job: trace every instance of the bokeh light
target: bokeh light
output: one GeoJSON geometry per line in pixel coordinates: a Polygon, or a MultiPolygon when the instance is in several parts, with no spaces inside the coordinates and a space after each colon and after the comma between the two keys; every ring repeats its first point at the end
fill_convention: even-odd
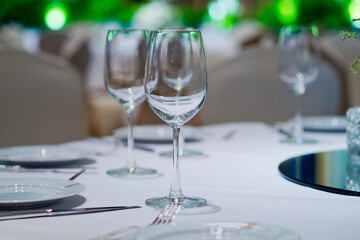
{"type": "Polygon", "coordinates": [[[58,3],[52,3],[46,8],[45,13],[45,23],[48,28],[52,30],[58,30],[62,29],[65,25],[66,23],[67,13],[66,9],[62,4],[58,3]]]}
{"type": "Polygon", "coordinates": [[[289,24],[294,23],[297,18],[298,14],[298,10],[296,2],[293,0],[279,0],[277,4],[279,15],[278,14],[279,20],[280,22],[284,24],[289,24]]]}
{"type": "Polygon", "coordinates": [[[134,27],[141,28],[157,29],[161,29],[165,27],[170,27],[179,23],[180,21],[180,14],[177,8],[171,4],[165,1],[154,1],[143,5],[140,7],[134,15],[132,19],[132,24],[134,27]]]}
{"type": "Polygon", "coordinates": [[[226,6],[221,2],[223,1],[213,1],[209,3],[208,7],[208,11],[210,18],[216,21],[220,21],[224,19],[226,19],[225,18],[227,14],[226,6]]]}
{"type": "MultiPolygon", "coordinates": [[[[353,0],[349,5],[349,10],[350,18],[352,19],[356,19],[360,18],[360,0],[353,0]]],[[[360,21],[354,21],[353,24],[354,27],[356,28],[360,28],[360,21]]]]}
{"type": "Polygon", "coordinates": [[[216,22],[220,22],[229,20],[229,18],[235,18],[239,17],[242,13],[243,7],[238,0],[214,0],[209,3],[207,8],[208,12],[208,14],[211,20],[216,22]]]}

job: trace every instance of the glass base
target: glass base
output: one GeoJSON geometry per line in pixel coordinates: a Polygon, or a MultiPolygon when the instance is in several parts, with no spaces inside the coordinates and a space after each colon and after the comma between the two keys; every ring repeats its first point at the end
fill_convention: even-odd
{"type": "Polygon", "coordinates": [[[107,170],[107,172],[106,173],[111,176],[121,178],[137,178],[153,176],[158,174],[156,170],[155,169],[143,168],[138,167],[133,169],[125,168],[113,169],[107,170]]]}
{"type": "Polygon", "coordinates": [[[282,143],[299,144],[315,144],[319,142],[319,141],[315,139],[311,139],[298,137],[299,138],[290,138],[283,140],[279,141],[282,143]]]}
{"type": "MultiPolygon", "coordinates": [[[[200,151],[192,150],[183,150],[183,151],[179,153],[179,157],[187,157],[200,156],[204,154],[200,151]]],[[[169,151],[165,152],[159,153],[160,156],[169,158],[173,158],[173,151],[169,151]]]]}
{"type": "Polygon", "coordinates": [[[167,197],[156,197],[148,199],[145,202],[146,205],[150,207],[159,208],[163,208],[168,204],[172,203],[176,203],[180,204],[182,208],[196,208],[203,207],[207,206],[207,200],[204,199],[199,197],[190,197],[176,198],[172,198],[165,196],[167,197]]]}

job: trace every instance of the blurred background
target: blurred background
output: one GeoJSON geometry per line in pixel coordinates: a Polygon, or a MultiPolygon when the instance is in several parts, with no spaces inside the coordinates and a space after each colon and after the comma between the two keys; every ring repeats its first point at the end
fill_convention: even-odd
{"type": "MultiPolygon", "coordinates": [[[[103,83],[103,60],[106,31],[111,28],[145,28],[152,29],[175,28],[196,28],[202,30],[207,58],[208,71],[228,60],[252,48],[273,48],[277,45],[278,32],[281,27],[288,24],[317,24],[321,33],[338,39],[340,30],[349,29],[354,32],[360,27],[360,23],[351,21],[360,17],[360,0],[201,0],[85,0],[12,0],[0,2],[0,49],[20,49],[32,53],[45,52],[59,56],[69,61],[80,74],[85,96],[88,132],[89,135],[100,136],[111,134],[114,128],[123,126],[125,122],[121,106],[112,99],[105,91],[103,83]]],[[[139,124],[148,123],[154,123],[159,120],[156,116],[150,117],[143,117],[151,111],[146,107],[140,108],[135,123],[139,124]]],[[[356,96],[350,96],[347,106],[357,104],[356,96]]],[[[195,119],[192,124],[201,124],[201,120],[195,119]]]]}

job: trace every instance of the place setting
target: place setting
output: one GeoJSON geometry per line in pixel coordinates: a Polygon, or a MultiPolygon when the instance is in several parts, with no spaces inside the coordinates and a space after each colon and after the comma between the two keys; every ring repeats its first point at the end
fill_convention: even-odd
{"type": "Polygon", "coordinates": [[[321,116],[307,116],[303,118],[303,123],[304,131],[307,132],[312,132],[317,133],[315,132],[328,133],[345,133],[346,129],[347,121],[345,116],[339,115],[323,115],[321,116]]]}
{"type": "MultiPolygon", "coordinates": [[[[83,169],[68,179],[42,178],[6,178],[0,180],[0,209],[19,209],[34,208],[53,204],[60,200],[79,194],[85,190],[85,185],[74,181],[74,180],[87,169],[83,169]]],[[[1,211],[0,216],[2,216],[1,211]]]]}
{"type": "Polygon", "coordinates": [[[94,162],[90,158],[96,155],[95,151],[82,148],[78,147],[72,147],[65,145],[60,144],[58,145],[38,145],[18,146],[14,146],[10,147],[0,148],[0,164],[17,165],[28,167],[43,167],[67,165],[72,164],[79,163],[85,163],[89,164],[94,162]]]}
{"type": "Polygon", "coordinates": [[[0,170],[0,238],[6,240],[34,239],[143,240],[196,240],[200,239],[219,240],[357,240],[359,235],[360,159],[360,106],[360,34],[360,0],[334,1],[262,0],[257,1],[235,0],[109,0],[103,1],[83,0],[44,1],[30,0],[4,1],[4,10],[0,12],[0,170]]]}
{"type": "MultiPolygon", "coordinates": [[[[205,196],[189,195],[183,193],[180,177],[180,162],[187,157],[207,156],[204,148],[197,149],[191,144],[208,140],[222,141],[226,144],[232,144],[230,140],[238,131],[228,125],[220,130],[215,127],[209,132],[201,128],[184,125],[199,112],[205,101],[208,88],[206,62],[201,32],[197,30],[158,30],[118,29],[106,31],[104,82],[107,91],[121,107],[125,108],[127,122],[125,127],[115,129],[112,136],[101,138],[89,138],[84,141],[93,146],[102,143],[111,145],[108,151],[98,151],[75,144],[19,146],[0,149],[0,162],[5,170],[9,165],[34,170],[52,168],[59,170],[72,166],[84,168],[68,179],[46,178],[12,178],[0,180],[0,210],[0,221],[76,215],[145,208],[152,208],[158,214],[153,222],[145,226],[129,225],[98,236],[93,239],[116,239],[120,235],[123,240],[160,239],[245,239],[300,240],[299,234],[279,226],[258,222],[228,221],[186,221],[174,222],[176,214],[183,218],[213,214],[222,214],[222,207],[205,196]],[[145,185],[149,190],[156,179],[167,174],[171,175],[170,189],[167,194],[149,197],[142,200],[144,205],[132,205],[81,207],[87,200],[81,194],[86,191],[85,185],[73,180],[92,169],[91,165],[102,157],[118,159],[118,164],[105,170],[107,176],[113,177],[114,186],[127,184],[137,191],[137,184],[145,185]],[[160,125],[145,125],[133,126],[134,109],[146,100],[152,110],[166,124],[160,125]],[[142,157],[154,158],[163,157],[172,159],[171,170],[162,174],[151,161],[147,162],[149,166],[139,166],[136,159],[139,150],[147,151],[142,157]],[[111,154],[123,146],[124,155],[111,154]],[[166,145],[170,147],[172,143],[172,151],[163,151],[166,145]],[[71,207],[67,207],[66,201],[72,202],[71,207]]],[[[313,131],[317,126],[326,127],[324,120],[339,130],[344,121],[340,116],[332,116],[332,119],[318,117],[304,118],[298,113],[291,123],[294,129],[290,133],[285,129],[278,129],[288,137],[281,143],[300,144],[315,144],[317,140],[303,137],[303,130],[313,131]]],[[[291,167],[303,165],[307,175],[309,170],[308,165],[316,166],[323,164],[316,160],[310,163],[293,158],[283,162],[279,167],[280,175],[291,181],[323,190],[331,189],[335,186],[318,187],[318,182],[310,183],[305,179],[298,179],[291,174],[299,172],[291,167]]],[[[346,176],[342,172],[341,179],[347,181],[346,187],[348,192],[357,192],[353,177],[357,167],[352,167],[346,176]]],[[[301,84],[303,79],[298,78],[296,83],[289,84],[296,96],[304,94],[301,84]]],[[[307,155],[303,159],[324,159],[319,153],[319,157],[307,155]]],[[[340,187],[334,187],[343,191],[347,191],[340,187]]],[[[290,74],[284,70],[281,74],[290,74]]],[[[314,173],[319,171],[309,168],[314,173]]],[[[347,169],[352,164],[347,163],[347,169]]]]}
{"type": "MultiPolygon", "coordinates": [[[[153,125],[138,125],[134,126],[133,135],[134,133],[134,142],[146,144],[172,144],[173,137],[171,129],[168,125],[164,124],[157,124],[153,125]]],[[[187,142],[194,142],[201,141],[202,134],[196,127],[190,126],[184,126],[181,132],[186,143],[187,142]]],[[[127,129],[123,127],[124,128],[119,128],[114,130],[114,136],[115,136],[121,139],[127,139],[127,129]]]]}
{"type": "Polygon", "coordinates": [[[0,221],[27,219],[48,217],[65,216],[96,213],[140,208],[142,206],[113,206],[109,207],[65,208],[58,208],[55,204],[67,199],[77,196],[85,190],[85,185],[79,182],[73,181],[86,171],[86,169],[82,169],[68,179],[42,178],[20,178],[0,179],[0,221]]]}
{"type": "Polygon", "coordinates": [[[257,223],[235,222],[184,222],[178,223],[174,222],[176,215],[183,211],[181,204],[175,203],[169,203],[163,208],[151,223],[144,227],[136,226],[127,226],[101,235],[90,239],[93,240],[103,240],[120,239],[129,240],[154,239],[215,239],[222,239],[226,240],[239,239],[284,240],[300,240],[300,236],[294,232],[277,226],[257,223]]]}
{"type": "Polygon", "coordinates": [[[71,199],[79,205],[87,200],[80,195],[85,189],[85,185],[74,180],[83,174],[92,174],[97,173],[97,168],[91,165],[96,162],[93,158],[96,152],[91,150],[66,144],[34,145],[5,147],[0,149],[0,172],[7,173],[6,177],[0,179],[0,221],[31,218],[66,215],[64,211],[71,215],[70,212],[84,213],[78,210],[72,205],[67,204],[62,211],[56,212],[60,209],[40,209],[40,207],[55,206],[59,203],[65,200],[71,199]],[[70,178],[58,178],[40,177],[46,173],[59,173],[62,175],[70,175],[70,178]],[[21,173],[31,174],[36,177],[26,177],[21,173]],[[19,173],[23,177],[17,177],[19,173]]]}
{"type": "MultiPolygon", "coordinates": [[[[166,151],[162,151],[154,150],[156,148],[159,146],[163,148],[168,145],[172,145],[173,141],[172,130],[167,125],[163,124],[158,124],[156,125],[140,125],[134,126],[134,149],[137,146],[144,146],[148,148],[152,148],[159,156],[167,158],[172,158],[173,152],[172,150],[166,151]]],[[[202,132],[198,127],[190,126],[184,126],[180,134],[179,139],[179,145],[180,149],[179,154],[182,157],[187,157],[206,156],[203,152],[196,150],[192,149],[192,147],[187,147],[187,146],[204,140],[205,135],[202,132]]],[[[115,129],[114,134],[116,138],[124,139],[127,133],[126,128],[118,128],[120,129],[115,129]]]]}
{"type": "Polygon", "coordinates": [[[95,158],[99,152],[94,150],[90,150],[79,146],[66,144],[55,144],[49,145],[37,145],[15,146],[0,148],[0,172],[15,174],[49,174],[53,173],[61,175],[69,175],[74,174],[83,169],[88,170],[84,173],[93,175],[98,173],[98,168],[94,165],[97,161],[95,158]]]}

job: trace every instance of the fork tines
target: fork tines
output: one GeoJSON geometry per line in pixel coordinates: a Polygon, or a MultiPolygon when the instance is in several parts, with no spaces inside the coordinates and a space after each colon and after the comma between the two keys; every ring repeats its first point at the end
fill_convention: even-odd
{"type": "Polygon", "coordinates": [[[152,225],[166,223],[170,222],[174,219],[176,214],[180,211],[181,207],[182,206],[178,203],[170,203],[165,206],[165,207],[155,219],[151,224],[152,225]]]}

